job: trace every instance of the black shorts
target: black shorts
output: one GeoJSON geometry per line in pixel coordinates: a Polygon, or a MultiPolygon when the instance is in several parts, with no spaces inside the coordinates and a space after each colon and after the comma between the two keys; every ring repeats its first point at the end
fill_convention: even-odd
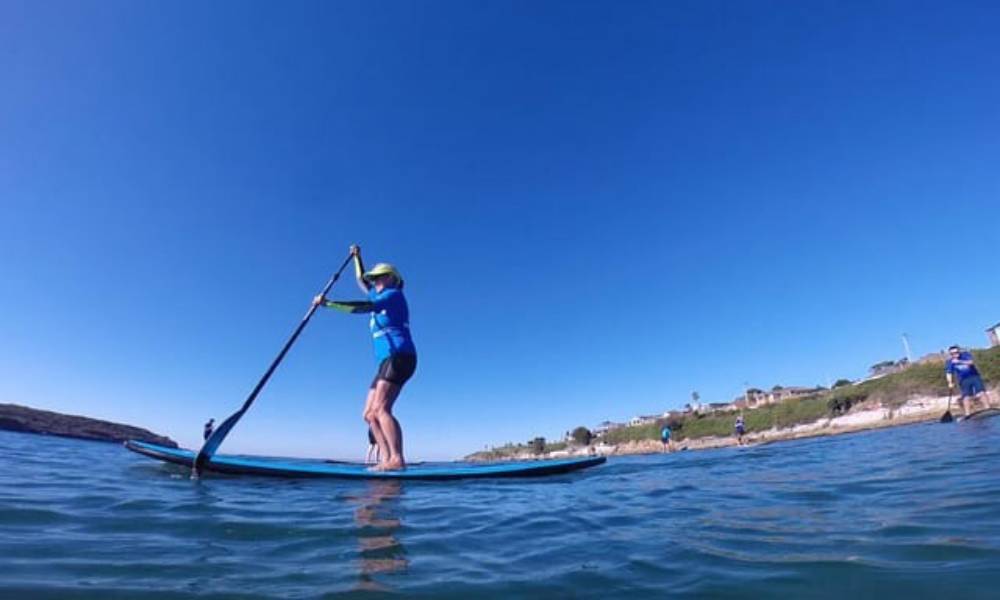
{"type": "Polygon", "coordinates": [[[385,359],[381,363],[370,387],[374,388],[379,380],[384,380],[397,385],[402,386],[413,374],[416,368],[417,358],[415,354],[398,354],[385,359]]]}

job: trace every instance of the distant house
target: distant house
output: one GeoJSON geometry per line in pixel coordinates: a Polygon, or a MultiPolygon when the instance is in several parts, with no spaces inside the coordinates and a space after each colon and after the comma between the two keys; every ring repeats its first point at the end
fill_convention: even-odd
{"type": "Polygon", "coordinates": [[[824,388],[816,387],[806,387],[792,386],[790,387],[777,387],[770,392],[767,396],[767,402],[770,404],[777,404],[791,399],[800,398],[818,393],[824,388]]]}
{"type": "Polygon", "coordinates": [[[869,368],[870,375],[868,379],[873,379],[882,377],[894,373],[899,372],[909,367],[910,363],[905,357],[897,361],[890,360],[877,363],[869,368]]]}
{"type": "Polygon", "coordinates": [[[788,387],[776,386],[769,392],[754,388],[751,388],[728,404],[726,410],[733,410],[752,409],[783,402],[796,398],[800,398],[818,393],[825,388],[793,386],[788,387]]]}
{"type": "Polygon", "coordinates": [[[709,403],[707,406],[707,412],[719,412],[736,410],[737,407],[732,403],[709,403]]]}
{"type": "Polygon", "coordinates": [[[755,388],[749,388],[744,393],[744,394],[734,399],[733,404],[740,401],[744,404],[746,408],[755,408],[767,404],[767,393],[762,390],[755,388]]]}
{"type": "Polygon", "coordinates": [[[633,417],[629,422],[629,426],[639,426],[655,422],[662,417],[659,415],[643,415],[633,417]]]}
{"type": "Polygon", "coordinates": [[[941,363],[945,362],[947,356],[945,352],[941,351],[942,352],[930,353],[925,355],[919,358],[916,362],[916,364],[928,364],[941,363]]]}
{"type": "Polygon", "coordinates": [[[594,428],[592,432],[595,436],[601,435],[613,430],[621,428],[626,425],[622,423],[617,423],[608,421],[604,421],[594,428]]]}
{"type": "Polygon", "coordinates": [[[991,347],[1000,346],[1000,322],[985,330],[990,341],[991,347]]]}

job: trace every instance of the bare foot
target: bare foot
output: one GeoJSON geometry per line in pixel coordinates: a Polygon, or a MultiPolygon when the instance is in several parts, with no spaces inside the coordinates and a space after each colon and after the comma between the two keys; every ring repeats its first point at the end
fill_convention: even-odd
{"type": "Polygon", "coordinates": [[[392,460],[381,463],[373,468],[372,470],[377,471],[392,471],[401,470],[405,469],[405,464],[403,460],[399,459],[400,460],[392,460]]]}

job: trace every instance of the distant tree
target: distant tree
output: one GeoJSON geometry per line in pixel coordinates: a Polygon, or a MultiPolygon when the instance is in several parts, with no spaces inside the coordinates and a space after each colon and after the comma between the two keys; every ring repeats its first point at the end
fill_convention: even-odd
{"type": "Polygon", "coordinates": [[[579,426],[572,431],[570,435],[575,443],[582,445],[589,445],[593,437],[589,429],[583,426],[579,426]]]}
{"type": "Polygon", "coordinates": [[[531,449],[534,454],[542,454],[545,450],[545,437],[537,437],[529,441],[529,445],[531,449]]]}
{"type": "Polygon", "coordinates": [[[772,387],[772,391],[776,391],[783,390],[784,388],[784,386],[777,384],[772,387]]]}
{"type": "Polygon", "coordinates": [[[700,395],[697,391],[693,391],[691,395],[693,404],[697,405],[698,404],[700,399],[700,395]]]}
{"type": "Polygon", "coordinates": [[[851,381],[847,379],[843,378],[839,379],[834,383],[832,387],[835,388],[852,385],[851,381]]]}
{"type": "MultiPolygon", "coordinates": [[[[679,431],[683,426],[683,419],[677,416],[670,416],[665,422],[668,427],[674,432],[679,431]]],[[[660,427],[662,428],[662,424],[660,427]]]]}

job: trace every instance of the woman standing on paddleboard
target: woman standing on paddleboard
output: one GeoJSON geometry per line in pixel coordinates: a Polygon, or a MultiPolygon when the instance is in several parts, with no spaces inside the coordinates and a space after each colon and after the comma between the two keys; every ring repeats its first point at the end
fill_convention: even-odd
{"type": "Polygon", "coordinates": [[[379,448],[380,461],[375,470],[397,470],[405,467],[401,426],[392,414],[392,408],[403,386],[415,371],[417,360],[416,350],[410,334],[408,305],[403,294],[403,279],[395,267],[387,263],[379,263],[366,273],[363,265],[359,246],[354,245],[349,249],[353,257],[358,285],[368,297],[368,301],[331,301],[319,294],[314,300],[314,304],[350,313],[370,313],[370,327],[378,369],[367,395],[363,416],[369,426],[379,448]]]}

